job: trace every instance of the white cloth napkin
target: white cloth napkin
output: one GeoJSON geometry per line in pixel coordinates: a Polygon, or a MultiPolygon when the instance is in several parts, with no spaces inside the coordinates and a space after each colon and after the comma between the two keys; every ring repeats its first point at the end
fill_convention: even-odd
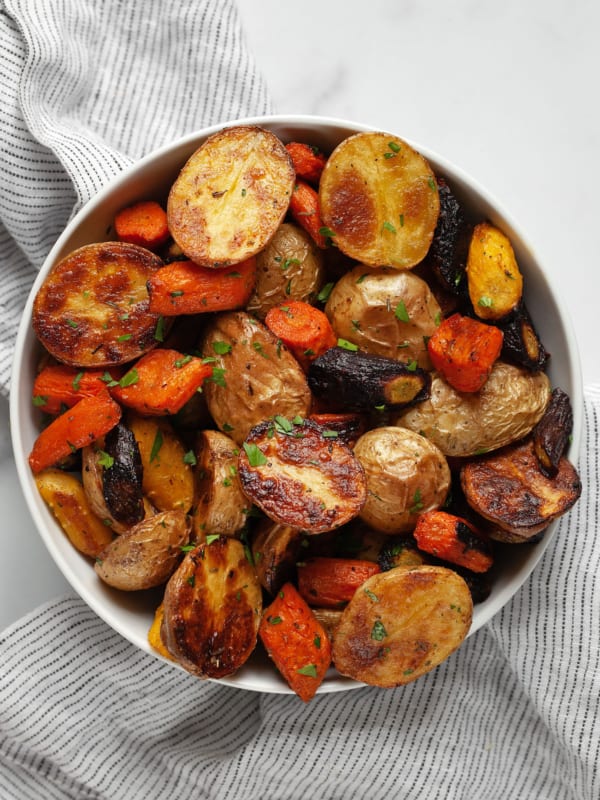
{"type": "MultiPolygon", "coordinates": [[[[200,681],[141,652],[111,630],[76,597],[63,597],[33,612],[0,635],[0,800],[99,798],[106,800],[213,798],[278,799],[306,798],[445,798],[465,800],[597,800],[600,796],[600,603],[599,488],[600,386],[586,391],[585,429],[580,466],[584,489],[580,502],[561,522],[556,536],[530,579],[506,607],[441,666],[413,684],[393,690],[362,689],[317,697],[307,706],[294,696],[261,695],[200,681]]],[[[271,111],[266,90],[246,49],[232,0],[113,2],[102,0],[0,0],[1,179],[0,194],[0,384],[7,391],[13,339],[24,300],[35,272],[70,216],[111,177],[138,156],[192,129],[221,120],[271,111]]]]}

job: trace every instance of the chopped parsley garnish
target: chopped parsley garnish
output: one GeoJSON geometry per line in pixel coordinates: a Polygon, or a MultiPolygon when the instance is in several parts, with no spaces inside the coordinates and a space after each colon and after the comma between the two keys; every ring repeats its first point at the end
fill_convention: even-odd
{"type": "Polygon", "coordinates": [[[97,460],[99,465],[106,469],[108,469],[112,467],[114,463],[114,459],[111,455],[106,452],[102,450],[97,450],[98,456],[97,460]]]}
{"type": "Polygon", "coordinates": [[[268,359],[269,357],[265,352],[263,348],[262,343],[258,341],[254,341],[252,344],[253,349],[263,357],[268,359]]]}
{"type": "Polygon", "coordinates": [[[183,292],[185,291],[181,290],[170,291],[170,296],[173,297],[173,298],[182,296],[185,293],[183,292]]]}
{"type": "Polygon", "coordinates": [[[379,602],[379,600],[378,596],[371,591],[367,588],[366,587],[363,591],[372,602],[379,602]]]}
{"type": "Polygon", "coordinates": [[[33,397],[32,400],[34,407],[38,407],[46,405],[48,401],[48,397],[39,395],[33,397]]]}
{"type": "Polygon", "coordinates": [[[132,338],[132,334],[123,334],[117,337],[117,342],[121,342],[128,341],[132,338]]]}
{"type": "Polygon", "coordinates": [[[213,367],[211,376],[208,380],[224,388],[226,387],[225,374],[225,369],[223,368],[213,367]]]}
{"type": "Polygon", "coordinates": [[[72,383],[72,387],[74,391],[78,391],[80,387],[80,383],[82,378],[84,374],[83,372],[79,372],[73,380],[72,383]]]}
{"type": "Polygon", "coordinates": [[[192,356],[188,354],[181,359],[177,359],[174,363],[175,368],[180,368],[184,366],[192,360],[192,356]]]}
{"type": "Polygon", "coordinates": [[[244,442],[243,447],[248,459],[250,466],[255,467],[261,466],[267,463],[268,459],[256,444],[244,442]]]}
{"type": "Polygon", "coordinates": [[[394,225],[390,222],[386,220],[386,221],[383,222],[383,229],[387,230],[395,234],[397,231],[394,225]]]}
{"type": "Polygon", "coordinates": [[[159,316],[156,326],[154,335],[154,339],[159,342],[164,342],[164,320],[163,316],[159,316]]]}
{"type": "Polygon", "coordinates": [[[395,317],[401,321],[406,323],[410,322],[410,318],[403,300],[400,300],[395,309],[394,314],[395,312],[395,317]]]}
{"type": "Polygon", "coordinates": [[[413,505],[409,509],[409,513],[413,514],[417,513],[423,509],[424,505],[422,501],[422,497],[420,488],[417,488],[413,496],[413,505]]]}
{"type": "Polygon", "coordinates": [[[193,466],[197,465],[197,459],[193,450],[188,450],[183,456],[183,463],[193,466]]]}
{"type": "Polygon", "coordinates": [[[356,284],[359,284],[363,282],[368,275],[368,273],[366,273],[359,276],[360,277],[356,280],[356,284]]]}
{"type": "Polygon", "coordinates": [[[163,436],[161,431],[159,427],[156,432],[154,440],[152,446],[150,456],[150,462],[154,461],[157,458],[163,443],[163,436]]]}
{"type": "Polygon", "coordinates": [[[285,417],[280,415],[275,415],[274,420],[276,429],[278,433],[288,434],[292,432],[294,427],[293,423],[285,417]]]}
{"type": "Polygon", "coordinates": [[[411,362],[407,364],[407,370],[412,372],[416,371],[418,365],[416,360],[412,360],[411,362]]]}
{"type": "Polygon", "coordinates": [[[387,636],[387,632],[381,620],[376,620],[373,625],[371,633],[371,639],[378,641],[381,641],[387,636]]]}
{"type": "Polygon", "coordinates": [[[322,432],[322,436],[325,438],[338,438],[339,435],[337,431],[328,429],[322,432]]]}
{"type": "Polygon", "coordinates": [[[298,674],[315,678],[317,677],[317,668],[315,664],[308,664],[296,670],[298,674]]]}
{"type": "Polygon", "coordinates": [[[209,545],[216,540],[220,538],[220,534],[211,534],[206,536],[206,544],[209,545]]]}
{"type": "Polygon", "coordinates": [[[358,351],[359,347],[355,344],[347,340],[342,338],[338,338],[337,342],[337,346],[350,351],[358,351]]]}
{"type": "MultiPolygon", "coordinates": [[[[118,385],[122,388],[125,388],[134,384],[138,382],[139,376],[136,368],[135,367],[130,370],[118,381],[118,385]]],[[[110,387],[115,384],[111,383],[106,384],[110,387]]]]}
{"type": "Polygon", "coordinates": [[[493,299],[488,296],[481,296],[478,301],[478,305],[482,307],[488,307],[488,308],[493,306],[493,299]]]}
{"type": "Polygon", "coordinates": [[[325,284],[317,295],[317,300],[323,303],[327,301],[331,292],[333,288],[334,284],[333,282],[328,282],[330,283],[325,284]]]}
{"type": "Polygon", "coordinates": [[[280,624],[282,622],[282,618],[279,616],[268,616],[268,620],[269,624],[274,625],[280,624]]]}
{"type": "Polygon", "coordinates": [[[232,432],[234,429],[234,427],[228,423],[226,421],[224,424],[223,422],[222,428],[224,432],[232,432]]]}

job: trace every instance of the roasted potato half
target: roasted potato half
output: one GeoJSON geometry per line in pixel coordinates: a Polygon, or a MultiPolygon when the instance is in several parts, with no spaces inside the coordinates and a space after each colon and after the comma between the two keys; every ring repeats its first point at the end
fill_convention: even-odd
{"type": "Polygon", "coordinates": [[[305,417],[310,411],[312,400],[305,375],[294,357],[263,324],[244,312],[226,312],[216,316],[206,332],[202,344],[202,352],[205,358],[215,358],[213,377],[205,382],[204,387],[208,408],[218,428],[229,435],[240,446],[249,432],[256,424],[277,414],[292,418],[298,415],[305,417]]]}
{"type": "Polygon", "coordinates": [[[297,300],[310,302],[318,293],[323,281],[323,255],[310,236],[298,226],[287,222],[281,224],[268,244],[257,256],[257,277],[253,294],[247,305],[247,311],[263,320],[270,309],[292,300],[297,300]]]}
{"type": "Polygon", "coordinates": [[[134,591],[148,589],[165,583],[174,571],[182,557],[182,549],[189,541],[190,524],[186,516],[182,511],[165,511],[157,514],[135,525],[126,533],[114,539],[99,555],[94,564],[95,571],[104,582],[113,587],[125,591],[134,591]]]}
{"type": "Polygon", "coordinates": [[[208,138],[185,164],[170,191],[167,206],[168,223],[173,238],[188,258],[203,266],[216,268],[241,262],[261,251],[271,239],[286,213],[294,183],[295,175],[291,160],[282,142],[272,132],[253,126],[235,126],[221,131],[208,138]]]}
{"type": "Polygon", "coordinates": [[[441,309],[429,287],[423,279],[409,272],[393,270],[388,268],[370,269],[358,265],[341,277],[334,286],[327,301],[325,311],[338,337],[350,341],[369,354],[384,356],[408,363],[415,361],[420,368],[432,369],[426,343],[441,321],[441,309]]]}
{"type": "Polygon", "coordinates": [[[494,226],[486,222],[475,225],[470,242],[466,267],[469,295],[474,311],[481,319],[493,321],[501,319],[517,308],[521,300],[523,288],[523,279],[510,241],[504,233],[494,226]]]}
{"type": "Polygon", "coordinates": [[[367,499],[360,513],[361,519],[373,528],[387,534],[397,534],[413,530],[419,514],[425,511],[439,508],[445,501],[450,485],[451,476],[447,462],[440,450],[431,442],[414,432],[394,426],[385,426],[367,431],[358,441],[353,451],[365,471],[367,483],[367,499]]]}
{"type": "Polygon", "coordinates": [[[296,564],[302,551],[303,533],[297,529],[276,522],[266,517],[258,523],[252,537],[252,554],[257,576],[264,589],[274,596],[283,585],[294,578],[296,573],[296,564]]]}
{"type": "Polygon", "coordinates": [[[197,542],[203,541],[207,535],[221,534],[233,536],[243,528],[247,521],[248,501],[241,489],[237,467],[239,452],[234,441],[228,436],[219,431],[204,430],[197,437],[196,450],[197,464],[195,470],[197,499],[192,518],[193,531],[197,542]]]}
{"type": "Polygon", "coordinates": [[[161,632],[161,638],[172,656],[188,671],[202,678],[221,678],[232,674],[243,665],[255,648],[262,611],[261,587],[245,554],[243,545],[238,540],[222,536],[208,544],[202,544],[187,554],[182,563],[168,582],[164,597],[164,617],[161,632]]]}
{"type": "Polygon", "coordinates": [[[409,268],[420,262],[426,255],[432,240],[438,217],[440,204],[435,176],[425,158],[403,140],[384,132],[365,132],[353,135],[341,142],[329,157],[320,180],[319,197],[322,221],[332,234],[333,241],[342,252],[354,259],[370,266],[390,265],[395,268],[409,268]]]}
{"type": "Polygon", "coordinates": [[[337,670],[342,674],[371,685],[387,688],[407,684],[433,669],[455,651],[466,637],[471,624],[473,604],[467,584],[457,573],[444,567],[434,566],[423,566],[414,568],[396,568],[370,577],[357,592],[342,613],[340,621],[333,631],[332,657],[337,670]]]}
{"type": "Polygon", "coordinates": [[[541,418],[550,399],[550,384],[546,373],[532,374],[526,370],[497,360],[488,379],[480,391],[476,393],[459,393],[438,374],[433,375],[428,399],[402,413],[396,420],[396,424],[420,433],[432,442],[447,456],[466,457],[497,449],[527,435],[541,418]]]}
{"type": "Polygon", "coordinates": [[[57,469],[48,469],[36,475],[36,485],[44,501],[75,548],[86,556],[96,558],[100,553],[113,539],[113,530],[94,514],[81,483],[75,476],[57,469]]]}
{"type": "Polygon", "coordinates": [[[101,367],[126,363],[155,347],[159,343],[155,337],[159,316],[149,311],[149,297],[146,285],[148,279],[163,264],[159,257],[142,247],[122,242],[105,242],[86,245],[72,252],[59,262],[49,274],[34,299],[32,321],[36,335],[44,346],[58,361],[72,366],[101,367]]]}

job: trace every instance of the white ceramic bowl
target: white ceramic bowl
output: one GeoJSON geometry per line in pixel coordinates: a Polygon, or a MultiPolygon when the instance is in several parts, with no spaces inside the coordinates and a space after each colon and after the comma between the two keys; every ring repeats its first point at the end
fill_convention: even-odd
{"type": "MultiPolygon", "coordinates": [[[[58,260],[81,245],[104,240],[117,210],[138,200],[165,196],[183,164],[207,136],[231,124],[256,124],[272,131],[285,141],[298,140],[314,144],[327,151],[356,131],[373,130],[370,126],[329,118],[302,116],[271,116],[226,122],[191,134],[146,156],[111,182],[73,218],[50,252],[29,296],[17,338],[12,380],[11,411],[13,445],[18,472],[25,498],[39,532],[56,564],[77,593],[106,623],[139,648],[154,655],[146,639],[157,600],[156,594],[118,592],[103,584],[97,577],[88,560],[75,550],[57,524],[38,493],[26,459],[39,430],[39,417],[30,400],[39,346],[31,326],[32,301],[43,280],[58,260]]],[[[489,193],[458,168],[419,144],[411,142],[429,161],[436,174],[446,177],[456,194],[478,216],[499,226],[511,239],[525,282],[525,299],[546,348],[551,354],[549,374],[553,386],[558,385],[570,395],[574,411],[574,427],[570,455],[574,461],[579,448],[582,419],[582,386],[578,350],[569,319],[565,316],[548,276],[516,224],[489,193]]],[[[527,578],[543,554],[554,533],[555,523],[547,531],[540,543],[502,548],[500,574],[488,599],[475,607],[470,634],[479,629],[507,603],[527,578]]],[[[289,693],[289,689],[265,656],[258,652],[236,675],[220,682],[239,688],[272,693],[289,693]]],[[[352,689],[363,685],[337,675],[332,669],[318,692],[323,693],[352,689]]],[[[402,138],[402,131],[394,131],[402,138]]]]}

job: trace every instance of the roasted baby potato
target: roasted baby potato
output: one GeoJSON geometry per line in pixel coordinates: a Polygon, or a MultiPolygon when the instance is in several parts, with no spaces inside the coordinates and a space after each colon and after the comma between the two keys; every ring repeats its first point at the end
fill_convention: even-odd
{"type": "Polygon", "coordinates": [[[238,453],[235,442],[228,436],[219,431],[205,430],[197,436],[196,451],[197,464],[195,470],[197,499],[192,518],[194,537],[197,542],[204,541],[207,535],[221,534],[233,536],[243,528],[247,521],[248,500],[242,492],[237,471],[238,453]]]}
{"type": "Polygon", "coordinates": [[[194,499],[194,476],[188,455],[181,441],[168,420],[154,417],[143,417],[130,413],[127,422],[139,446],[143,470],[142,485],[144,494],[156,508],[162,511],[180,510],[186,513],[191,509],[194,499]]]}
{"type": "Polygon", "coordinates": [[[165,583],[174,571],[182,557],[182,549],[189,541],[190,524],[186,516],[182,511],[165,511],[146,519],[134,526],[127,532],[116,538],[100,553],[94,564],[95,571],[104,582],[113,587],[125,591],[134,591],[148,589],[165,583]]]}
{"type": "Polygon", "coordinates": [[[205,358],[215,358],[212,380],[206,381],[204,389],[209,410],[218,428],[229,435],[240,446],[249,432],[256,424],[277,414],[290,418],[308,415],[311,405],[311,396],[305,376],[296,360],[265,326],[245,312],[226,312],[216,316],[206,332],[202,344],[202,352],[205,358]]]}
{"type": "Polygon", "coordinates": [[[250,564],[246,558],[243,545],[238,540],[222,536],[208,544],[201,544],[187,554],[179,567],[168,582],[164,597],[164,615],[161,638],[168,650],[185,669],[201,678],[221,678],[232,674],[243,665],[255,648],[262,610],[261,588],[250,564]]]}
{"type": "Polygon", "coordinates": [[[323,281],[323,255],[310,236],[302,229],[292,223],[282,223],[267,246],[257,257],[257,277],[253,294],[247,305],[248,312],[263,320],[270,309],[292,300],[297,300],[309,302],[316,297],[323,281]]]}
{"type": "Polygon", "coordinates": [[[302,548],[303,534],[299,530],[273,521],[266,516],[258,524],[252,535],[252,554],[257,576],[264,589],[274,596],[282,585],[293,579],[296,572],[296,563],[299,559],[302,548]]]}
{"type": "Polygon", "coordinates": [[[47,469],[35,476],[36,485],[40,494],[75,548],[85,555],[95,559],[113,539],[113,531],[107,526],[93,512],[81,483],[75,476],[57,469],[47,469]]]}
{"type": "Polygon", "coordinates": [[[373,528],[388,534],[397,534],[413,530],[420,513],[440,507],[445,501],[450,485],[450,471],[444,456],[434,444],[418,434],[400,427],[387,426],[369,430],[358,441],[353,451],[365,471],[367,483],[367,499],[360,513],[360,518],[373,528]]]}
{"type": "Polygon", "coordinates": [[[291,421],[278,415],[271,421],[264,421],[251,430],[239,454],[239,475],[243,491],[269,518],[283,525],[302,530],[309,534],[321,533],[343,525],[358,514],[366,499],[366,483],[363,469],[350,448],[335,436],[327,436],[327,432],[311,420],[291,421]]]}
{"type": "Polygon", "coordinates": [[[321,216],[337,247],[348,256],[367,265],[376,266],[388,265],[400,269],[409,268],[420,262],[425,256],[431,243],[439,214],[439,198],[435,177],[426,159],[403,140],[382,132],[364,132],[349,137],[338,145],[328,159],[320,180],[319,193],[321,216]]]}
{"type": "Polygon", "coordinates": [[[444,567],[434,566],[423,566],[414,568],[396,568],[370,577],[357,592],[344,610],[333,634],[332,658],[337,670],[342,674],[371,685],[382,687],[392,687],[407,684],[431,670],[457,649],[467,635],[471,623],[473,604],[467,584],[457,573],[444,567]]]}
{"type": "Polygon", "coordinates": [[[504,233],[494,226],[486,222],[475,225],[470,242],[466,269],[467,275],[469,296],[476,315],[485,320],[500,320],[518,307],[521,300],[523,288],[523,281],[510,240],[504,233]]]}
{"type": "Polygon", "coordinates": [[[34,300],[32,315],[33,327],[37,336],[46,349],[59,361],[72,366],[99,367],[122,364],[138,357],[158,344],[155,334],[160,316],[149,311],[149,299],[146,283],[149,278],[163,264],[160,258],[144,248],[122,242],[104,242],[84,246],[72,252],[56,265],[43,283],[34,300]]]}
{"type": "Polygon", "coordinates": [[[555,476],[548,479],[540,469],[532,440],[529,436],[525,441],[509,446],[495,453],[465,464],[460,473],[462,489],[469,505],[482,517],[492,523],[489,533],[491,537],[504,541],[517,543],[527,541],[545,529],[552,521],[566,512],[579,498],[581,491],[581,482],[573,465],[565,458],[560,459],[555,476]]]}
{"type": "Polygon", "coordinates": [[[202,266],[216,268],[241,262],[261,251],[273,236],[287,211],[295,177],[291,160],[283,144],[273,133],[255,126],[235,126],[221,131],[209,137],[185,164],[170,191],[167,206],[168,223],[173,238],[188,258],[202,266]]]}
{"type": "Polygon", "coordinates": [[[533,438],[534,448],[540,468],[546,477],[553,477],[557,473],[560,460],[565,453],[573,425],[573,413],[570,398],[561,388],[557,387],[552,390],[550,401],[542,418],[533,430],[533,438]]]}
{"type": "Polygon", "coordinates": [[[433,443],[447,456],[471,456],[499,448],[528,434],[541,418],[550,399],[550,383],[545,373],[532,374],[526,370],[497,360],[487,381],[479,392],[469,394],[457,392],[438,373],[432,376],[429,399],[402,413],[396,420],[396,424],[422,434],[433,443]]]}
{"type": "Polygon", "coordinates": [[[104,474],[106,459],[106,455],[103,450],[104,442],[103,438],[93,444],[81,449],[82,467],[82,479],[83,487],[87,501],[91,510],[108,529],[119,534],[126,533],[132,525],[120,522],[113,516],[109,508],[104,495],[104,474]]]}
{"type": "Polygon", "coordinates": [[[325,311],[337,335],[369,353],[384,356],[409,363],[415,361],[420,368],[430,369],[431,365],[426,346],[427,338],[434,333],[441,318],[440,306],[425,281],[410,272],[382,268],[374,270],[358,265],[337,281],[328,298],[325,311]]]}

